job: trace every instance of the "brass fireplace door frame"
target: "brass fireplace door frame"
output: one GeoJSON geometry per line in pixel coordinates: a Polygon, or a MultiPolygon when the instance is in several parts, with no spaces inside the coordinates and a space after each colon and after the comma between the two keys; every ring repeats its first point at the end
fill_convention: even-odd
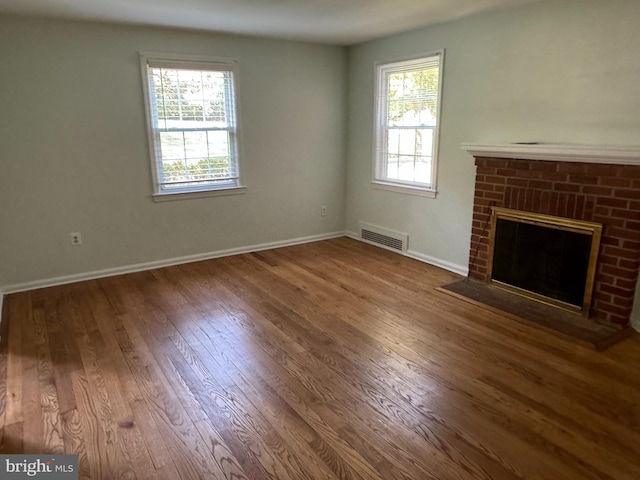
{"type": "Polygon", "coordinates": [[[549,215],[497,207],[492,207],[486,282],[492,285],[535,300],[574,312],[581,312],[585,317],[589,316],[592,299],[599,250],[602,233],[602,224],[549,215]],[[582,307],[571,304],[492,279],[496,226],[499,218],[517,222],[530,224],[588,235],[592,237],[591,246],[582,307]]]}

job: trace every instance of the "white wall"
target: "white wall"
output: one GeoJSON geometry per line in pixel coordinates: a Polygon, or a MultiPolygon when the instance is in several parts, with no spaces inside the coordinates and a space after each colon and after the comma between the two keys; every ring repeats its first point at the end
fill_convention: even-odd
{"type": "Polygon", "coordinates": [[[475,169],[472,157],[459,149],[462,142],[506,142],[529,141],[597,144],[640,145],[640,0],[553,0],[484,14],[358,45],[349,51],[349,109],[347,163],[347,230],[357,232],[359,220],[410,233],[409,248],[415,253],[465,270],[468,262],[475,169]],[[438,181],[438,195],[435,200],[373,189],[370,184],[373,153],[373,114],[374,62],[405,57],[445,49],[440,159],[438,181]]]}
{"type": "Polygon", "coordinates": [[[346,52],[345,48],[175,30],[27,19],[0,15],[0,288],[135,264],[342,231],[344,227],[344,172],[346,101],[346,52]],[[154,203],[151,198],[151,177],[138,51],[164,52],[227,57],[239,59],[239,94],[242,141],[241,162],[248,191],[242,195],[154,203]],[[81,231],[84,245],[71,248],[68,233],[81,231]],[[320,217],[320,205],[327,205],[327,217],[320,217]]]}

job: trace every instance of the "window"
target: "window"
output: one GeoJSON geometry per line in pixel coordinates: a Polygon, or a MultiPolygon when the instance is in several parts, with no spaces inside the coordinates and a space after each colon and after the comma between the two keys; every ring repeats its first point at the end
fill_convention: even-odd
{"type": "Polygon", "coordinates": [[[154,188],[154,195],[159,196],[182,193],[238,193],[243,190],[240,180],[238,160],[236,107],[234,87],[235,62],[229,60],[141,55],[147,108],[154,188]]]}
{"type": "Polygon", "coordinates": [[[377,187],[426,196],[435,197],[439,114],[440,107],[443,51],[425,57],[377,65],[376,126],[374,178],[372,183],[377,187]]]}

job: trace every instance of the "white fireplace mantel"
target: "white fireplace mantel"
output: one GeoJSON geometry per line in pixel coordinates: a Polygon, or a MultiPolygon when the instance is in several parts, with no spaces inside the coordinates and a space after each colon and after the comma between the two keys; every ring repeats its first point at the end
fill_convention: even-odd
{"type": "Polygon", "coordinates": [[[496,144],[462,143],[461,148],[475,157],[484,157],[555,161],[608,164],[627,165],[635,165],[640,166],[640,146],[612,146],[568,144],[522,143],[496,144]]]}

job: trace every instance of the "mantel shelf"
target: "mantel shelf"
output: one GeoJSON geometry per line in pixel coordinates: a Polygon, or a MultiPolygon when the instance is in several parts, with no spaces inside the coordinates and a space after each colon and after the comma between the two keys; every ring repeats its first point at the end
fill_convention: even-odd
{"type": "Polygon", "coordinates": [[[612,146],[569,144],[547,144],[543,143],[527,144],[516,143],[506,144],[496,144],[462,143],[461,148],[475,157],[506,158],[532,160],[559,161],[569,162],[632,165],[640,166],[640,146],[612,146]]]}

